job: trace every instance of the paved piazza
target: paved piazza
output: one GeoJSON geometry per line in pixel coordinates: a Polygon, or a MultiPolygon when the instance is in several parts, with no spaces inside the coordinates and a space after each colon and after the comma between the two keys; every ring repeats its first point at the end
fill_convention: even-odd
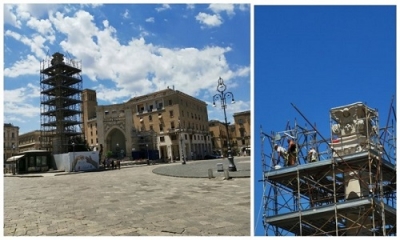
{"type": "Polygon", "coordinates": [[[230,180],[201,178],[183,178],[158,175],[151,172],[157,165],[145,165],[106,171],[63,175],[59,176],[49,175],[42,177],[4,177],[4,236],[11,236],[127,236],[215,236],[219,235],[250,236],[250,178],[234,178],[230,180]]]}

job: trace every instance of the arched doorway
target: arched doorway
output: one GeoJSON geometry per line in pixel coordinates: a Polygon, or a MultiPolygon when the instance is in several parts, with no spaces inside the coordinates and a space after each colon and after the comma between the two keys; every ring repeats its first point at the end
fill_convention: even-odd
{"type": "Polygon", "coordinates": [[[126,139],[124,134],[119,128],[115,127],[109,131],[109,132],[106,137],[106,145],[105,147],[106,153],[110,151],[112,152],[112,156],[115,158],[122,158],[126,156],[126,139]]]}

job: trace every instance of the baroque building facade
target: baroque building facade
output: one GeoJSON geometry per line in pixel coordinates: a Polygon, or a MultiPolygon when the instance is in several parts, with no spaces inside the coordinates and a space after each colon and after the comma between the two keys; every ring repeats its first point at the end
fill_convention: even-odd
{"type": "MultiPolygon", "coordinates": [[[[229,125],[228,126],[231,147],[233,155],[250,155],[251,145],[251,111],[245,111],[243,112],[234,113],[234,123],[229,125]]],[[[209,123],[209,129],[212,139],[213,154],[227,156],[227,136],[228,136],[226,128],[225,123],[217,120],[210,120],[209,123]]]]}
{"type": "Polygon", "coordinates": [[[19,139],[19,127],[14,125],[10,123],[4,123],[3,134],[4,145],[3,148],[3,156],[4,162],[9,158],[19,152],[19,143],[18,145],[19,139]]]}
{"type": "Polygon", "coordinates": [[[207,107],[206,103],[178,90],[168,88],[163,90],[133,98],[124,103],[108,105],[97,105],[96,92],[88,89],[82,90],[83,130],[86,140],[90,146],[103,149],[103,157],[106,152],[112,152],[118,156],[125,156],[134,158],[144,158],[149,157],[166,161],[201,158],[212,152],[211,138],[209,132],[207,107]]]}
{"type": "Polygon", "coordinates": [[[39,150],[41,147],[41,132],[40,130],[36,130],[34,131],[28,132],[20,135],[19,138],[19,152],[22,152],[32,150],[39,150]]]}
{"type": "Polygon", "coordinates": [[[233,117],[234,117],[235,132],[234,136],[236,145],[241,155],[250,155],[251,149],[251,116],[250,111],[246,111],[242,112],[234,113],[233,117]]]}

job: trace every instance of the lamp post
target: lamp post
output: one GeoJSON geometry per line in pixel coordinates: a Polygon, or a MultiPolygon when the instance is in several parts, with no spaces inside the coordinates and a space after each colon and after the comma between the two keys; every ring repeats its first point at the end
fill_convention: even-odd
{"type": "Polygon", "coordinates": [[[13,142],[12,147],[12,156],[14,156],[15,148],[15,144],[13,142]]]}
{"type": "Polygon", "coordinates": [[[147,152],[147,165],[150,165],[149,153],[148,144],[146,144],[147,152]]]}
{"type": "Polygon", "coordinates": [[[181,147],[182,163],[182,164],[186,164],[185,156],[184,156],[183,141],[182,135],[180,132],[180,136],[179,134],[180,137],[181,147]]]}
{"type": "Polygon", "coordinates": [[[116,154],[118,160],[119,158],[119,143],[117,143],[116,146],[116,154]]]}
{"type": "Polygon", "coordinates": [[[178,119],[179,125],[179,139],[181,143],[180,148],[181,148],[182,164],[186,164],[186,161],[184,155],[183,145],[183,141],[182,134],[183,130],[182,128],[180,119],[178,119]]]}
{"type": "MultiPolygon", "coordinates": [[[[73,163],[75,159],[75,142],[72,142],[73,152],[73,163]]],[[[74,169],[71,170],[74,171],[74,169]]]]}
{"type": "Polygon", "coordinates": [[[224,83],[222,78],[220,77],[218,80],[217,90],[219,93],[214,95],[213,98],[213,104],[214,108],[216,106],[215,102],[218,100],[222,101],[221,102],[221,106],[223,110],[224,114],[226,131],[227,133],[228,156],[229,164],[229,171],[237,171],[232,154],[231,149],[230,139],[229,132],[228,124],[226,114],[226,100],[227,98],[231,98],[231,103],[233,104],[235,103],[233,93],[231,92],[225,92],[226,88],[226,86],[224,83]]]}

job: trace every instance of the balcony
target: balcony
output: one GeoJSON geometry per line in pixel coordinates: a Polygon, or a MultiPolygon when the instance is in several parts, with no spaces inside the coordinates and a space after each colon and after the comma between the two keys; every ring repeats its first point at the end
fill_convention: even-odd
{"type": "Polygon", "coordinates": [[[174,128],[169,128],[168,131],[168,133],[175,133],[179,131],[180,131],[180,129],[174,128]]]}
{"type": "Polygon", "coordinates": [[[136,114],[136,115],[140,115],[144,114],[157,112],[162,111],[166,108],[163,107],[159,108],[158,106],[157,108],[145,109],[139,110],[136,114]]]}

